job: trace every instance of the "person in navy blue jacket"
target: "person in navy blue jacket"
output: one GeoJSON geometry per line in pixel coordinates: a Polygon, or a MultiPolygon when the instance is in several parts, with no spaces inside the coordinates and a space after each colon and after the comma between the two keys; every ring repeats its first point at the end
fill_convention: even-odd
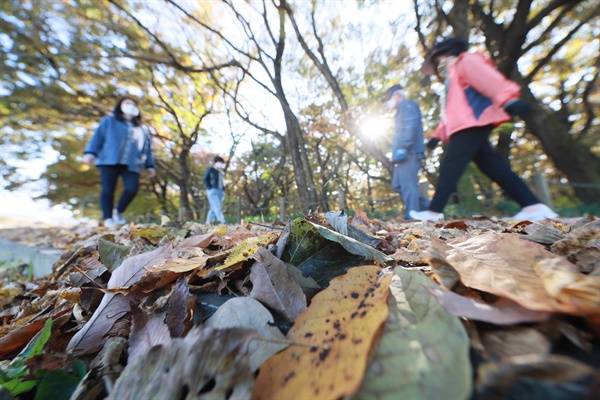
{"type": "Polygon", "coordinates": [[[408,99],[406,94],[401,85],[395,84],[388,89],[384,100],[388,108],[396,110],[395,119],[395,127],[392,145],[392,161],[394,165],[394,171],[392,179],[392,189],[401,195],[405,208],[405,219],[412,219],[410,211],[419,211],[427,209],[429,202],[427,198],[420,196],[418,184],[418,175],[424,155],[424,146],[422,118],[419,106],[415,101],[408,99]]]}
{"type": "Polygon", "coordinates": [[[206,170],[203,180],[206,189],[207,197],[210,207],[205,224],[210,224],[216,217],[221,224],[225,224],[225,220],[221,205],[224,199],[224,186],[225,160],[219,156],[215,156],[213,160],[213,165],[206,170]]]}
{"type": "Polygon", "coordinates": [[[101,196],[100,200],[104,223],[106,227],[122,225],[126,223],[122,214],[137,194],[139,187],[140,174],[145,167],[151,179],[156,173],[154,167],[155,158],[150,135],[148,129],[142,125],[142,117],[137,102],[131,98],[125,97],[118,101],[111,115],[104,117],[97,128],[91,140],[85,148],[83,161],[89,165],[94,165],[99,169],[101,178],[101,196]],[[118,202],[117,207],[113,209],[116,186],[119,176],[123,182],[123,192],[118,202]]]}

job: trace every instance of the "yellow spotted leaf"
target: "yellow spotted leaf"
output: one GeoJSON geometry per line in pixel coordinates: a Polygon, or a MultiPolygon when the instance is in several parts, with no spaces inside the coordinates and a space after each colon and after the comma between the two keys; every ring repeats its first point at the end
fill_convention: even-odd
{"type": "Polygon", "coordinates": [[[292,346],[272,357],[262,366],[254,386],[253,399],[302,399],[306,398],[335,399],[352,395],[359,387],[363,379],[369,355],[388,315],[389,284],[392,276],[390,272],[373,265],[350,268],[347,273],[332,280],[328,288],[316,295],[307,309],[298,316],[287,337],[298,344],[292,346]]]}
{"type": "Polygon", "coordinates": [[[244,240],[233,249],[222,265],[215,268],[218,271],[226,269],[246,260],[250,256],[256,253],[260,247],[265,247],[276,239],[280,235],[277,233],[268,233],[263,235],[255,237],[251,237],[244,240]]]}

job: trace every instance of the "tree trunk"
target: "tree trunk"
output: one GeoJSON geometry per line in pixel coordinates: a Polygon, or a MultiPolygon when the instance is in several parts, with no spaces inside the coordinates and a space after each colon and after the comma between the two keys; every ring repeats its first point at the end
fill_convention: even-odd
{"type": "Polygon", "coordinates": [[[191,174],[188,165],[187,153],[183,151],[178,160],[181,169],[180,192],[180,206],[183,210],[183,219],[187,221],[188,220],[194,220],[194,214],[190,204],[190,180],[191,174]]]}
{"type": "MultiPolygon", "coordinates": [[[[527,126],[533,134],[541,141],[545,152],[552,160],[557,168],[564,173],[570,182],[596,185],[600,185],[600,160],[586,145],[571,138],[567,130],[560,121],[551,114],[540,107],[527,88],[523,90],[524,99],[533,105],[532,113],[526,120],[527,126]]],[[[596,204],[600,199],[600,188],[574,186],[575,195],[585,204],[596,204]]]]}
{"type": "Polygon", "coordinates": [[[286,111],[287,106],[283,105],[287,130],[286,134],[287,148],[291,157],[295,178],[302,206],[302,210],[306,213],[310,210],[314,210],[318,203],[318,198],[313,178],[312,170],[306,152],[306,147],[302,131],[299,123],[296,117],[290,110],[286,111]]]}

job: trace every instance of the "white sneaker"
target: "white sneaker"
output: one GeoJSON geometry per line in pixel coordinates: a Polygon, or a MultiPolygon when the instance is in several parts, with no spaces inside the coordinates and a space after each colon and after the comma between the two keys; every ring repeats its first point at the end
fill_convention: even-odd
{"type": "Polygon", "coordinates": [[[118,209],[113,209],[112,218],[113,221],[118,225],[125,225],[127,222],[120,212],[119,214],[118,209]]]}
{"type": "Polygon", "coordinates": [[[515,219],[526,220],[534,222],[542,220],[548,218],[555,218],[559,216],[554,211],[544,204],[538,202],[538,206],[535,211],[527,212],[522,209],[519,213],[515,214],[512,218],[515,219]]]}
{"type": "Polygon", "coordinates": [[[411,210],[408,214],[414,219],[415,219],[423,221],[437,221],[444,218],[444,214],[442,213],[437,213],[437,215],[435,215],[431,214],[428,210],[423,211],[419,211],[411,210]]]}
{"type": "Polygon", "coordinates": [[[112,219],[114,218],[107,218],[109,219],[105,219],[103,223],[104,227],[116,227],[121,225],[112,219]]]}

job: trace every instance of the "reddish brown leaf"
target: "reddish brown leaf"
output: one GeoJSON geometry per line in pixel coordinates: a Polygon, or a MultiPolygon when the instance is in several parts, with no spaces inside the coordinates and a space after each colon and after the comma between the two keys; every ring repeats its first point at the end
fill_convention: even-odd
{"type": "Polygon", "coordinates": [[[31,321],[27,324],[12,330],[0,339],[0,357],[4,357],[14,351],[19,349],[25,345],[43,328],[46,321],[50,318],[56,318],[65,314],[71,310],[73,307],[65,303],[62,307],[53,310],[31,321]]]}
{"type": "Polygon", "coordinates": [[[195,235],[183,240],[180,244],[176,246],[176,249],[181,249],[189,247],[199,247],[204,248],[209,246],[214,236],[213,232],[207,234],[199,235],[195,235]]]}
{"type": "Polygon", "coordinates": [[[252,266],[250,276],[253,286],[250,296],[279,313],[289,321],[294,321],[299,314],[306,309],[307,305],[306,297],[298,283],[295,282],[290,275],[283,261],[277,258],[268,250],[261,247],[253,258],[258,261],[252,266]]]}
{"type": "Polygon", "coordinates": [[[39,319],[21,327],[13,330],[6,335],[0,338],[0,357],[4,357],[14,351],[20,348],[29,342],[43,327],[45,322],[48,318],[39,319]]]}
{"type": "Polygon", "coordinates": [[[175,285],[168,301],[167,308],[166,322],[172,337],[181,337],[192,327],[193,312],[196,302],[196,296],[191,295],[188,285],[185,278],[181,276],[175,285]]]}

